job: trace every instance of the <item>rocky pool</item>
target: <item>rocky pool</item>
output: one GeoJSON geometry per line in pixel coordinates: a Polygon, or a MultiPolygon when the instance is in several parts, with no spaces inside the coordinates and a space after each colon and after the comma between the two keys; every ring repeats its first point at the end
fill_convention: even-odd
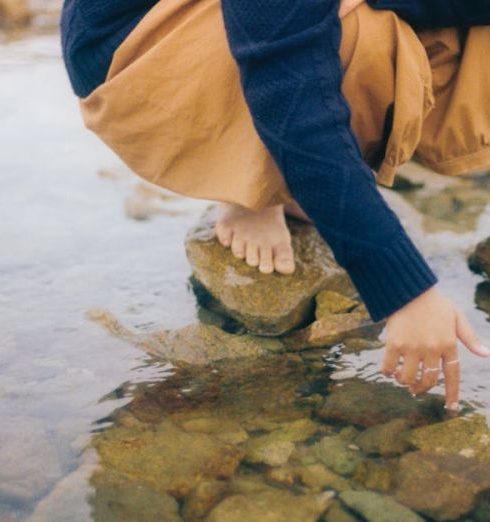
{"type": "MultiPolygon", "coordinates": [[[[0,521],[118,521],[309,522],[453,520],[490,521],[490,363],[461,348],[463,410],[456,416],[443,410],[442,387],[417,400],[379,374],[383,335],[369,329],[331,347],[298,348],[305,338],[288,342],[252,338],[238,325],[236,312],[231,320],[199,306],[189,279],[191,272],[184,245],[185,236],[208,204],[164,194],[142,184],[83,127],[60,60],[58,37],[49,33],[0,44],[0,289],[0,521]]],[[[439,275],[442,289],[466,312],[486,345],[490,345],[490,283],[467,267],[467,257],[477,244],[490,235],[490,175],[455,180],[437,176],[416,165],[407,165],[397,191],[384,191],[439,275]]],[[[223,285],[233,286],[251,277],[219,254],[213,262],[223,268],[223,285]]]]}

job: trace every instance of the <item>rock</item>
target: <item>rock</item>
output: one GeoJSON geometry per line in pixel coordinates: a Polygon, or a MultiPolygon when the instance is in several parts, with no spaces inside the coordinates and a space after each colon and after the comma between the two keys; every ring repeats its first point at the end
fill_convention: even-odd
{"type": "Polygon", "coordinates": [[[341,501],[351,509],[363,516],[368,522],[423,522],[422,518],[409,509],[388,496],[373,492],[365,491],[351,491],[343,491],[339,496],[341,501]]]}
{"type": "Polygon", "coordinates": [[[339,435],[329,436],[324,437],[311,448],[312,454],[315,455],[316,459],[321,462],[331,470],[341,475],[348,476],[353,474],[362,461],[362,458],[358,451],[350,448],[348,442],[339,435]]]}
{"type": "Polygon", "coordinates": [[[23,417],[10,417],[4,416],[0,425],[0,497],[7,503],[28,505],[36,499],[46,494],[56,481],[62,476],[62,472],[56,447],[50,439],[42,422],[35,418],[23,417]]]}
{"type": "Polygon", "coordinates": [[[240,425],[236,420],[224,419],[218,416],[210,416],[208,417],[202,417],[186,419],[179,425],[187,432],[196,432],[212,434],[221,441],[231,444],[240,444],[244,442],[249,438],[248,434],[240,425]]]}
{"type": "Polygon", "coordinates": [[[332,493],[296,495],[287,491],[271,488],[246,495],[241,494],[228,497],[212,510],[205,522],[280,522],[289,521],[316,522],[319,516],[327,510],[332,500],[332,493]]]}
{"type": "Polygon", "coordinates": [[[357,338],[364,336],[371,337],[377,337],[381,332],[383,328],[383,323],[373,323],[365,312],[359,312],[355,311],[350,313],[343,313],[326,315],[305,328],[294,332],[282,338],[287,349],[292,350],[299,350],[330,346],[337,344],[350,337],[357,338]]]}
{"type": "Polygon", "coordinates": [[[242,458],[242,452],[236,447],[223,443],[209,435],[201,433],[187,433],[166,419],[157,426],[156,430],[130,430],[126,428],[111,428],[99,434],[93,443],[99,454],[102,467],[143,482],[157,490],[166,492],[178,498],[186,496],[203,480],[217,479],[229,477],[235,472],[242,458]]]}
{"type": "Polygon", "coordinates": [[[331,506],[328,510],[324,518],[324,522],[358,522],[359,518],[355,517],[355,516],[344,509],[340,501],[334,500],[331,506]]]}
{"type": "Polygon", "coordinates": [[[458,454],[465,456],[473,457],[478,460],[490,462],[490,430],[487,425],[485,417],[478,415],[474,415],[467,417],[459,417],[443,422],[433,424],[412,430],[407,436],[407,440],[414,446],[419,449],[435,453],[448,454],[458,454]]]}
{"type": "Polygon", "coordinates": [[[328,421],[343,422],[354,425],[368,427],[387,422],[399,418],[404,418],[409,421],[410,425],[423,425],[443,417],[445,415],[444,398],[427,395],[417,399],[412,398],[408,391],[404,388],[387,383],[383,383],[353,379],[334,383],[329,389],[329,394],[326,398],[324,403],[317,413],[321,419],[328,421]]]}
{"type": "Polygon", "coordinates": [[[361,338],[348,338],[343,341],[342,354],[358,353],[362,351],[378,349],[383,348],[384,344],[381,340],[373,340],[361,338]]]}
{"type": "Polygon", "coordinates": [[[395,496],[398,501],[427,516],[437,521],[454,520],[470,512],[473,508],[478,494],[490,487],[490,467],[487,462],[481,463],[476,460],[458,455],[438,455],[420,451],[407,453],[402,456],[399,462],[395,478],[396,485],[395,496]]]}
{"type": "Polygon", "coordinates": [[[330,470],[322,464],[319,463],[296,468],[295,474],[305,486],[314,491],[322,491],[326,489],[332,489],[339,492],[349,489],[351,489],[351,485],[346,479],[330,470]]]}
{"type": "Polygon", "coordinates": [[[315,318],[318,320],[327,315],[350,312],[359,305],[359,302],[336,292],[329,290],[324,290],[317,294],[315,299],[316,303],[315,314],[315,318]]]}
{"type": "Polygon", "coordinates": [[[384,457],[389,457],[398,455],[404,453],[408,447],[408,443],[405,437],[410,427],[409,422],[405,419],[395,419],[386,423],[373,426],[365,430],[355,439],[355,443],[359,446],[364,453],[368,455],[380,455],[384,457]]]}
{"type": "Polygon", "coordinates": [[[476,502],[476,507],[473,512],[472,515],[476,522],[488,522],[490,519],[490,488],[481,492],[478,496],[476,502]]]}
{"type": "Polygon", "coordinates": [[[30,22],[32,18],[32,14],[27,0],[0,0],[0,26],[4,26],[8,28],[14,28],[27,26],[30,22]]]}
{"type": "MultiPolygon", "coordinates": [[[[97,522],[118,522],[126,520],[142,520],[150,522],[182,522],[179,512],[179,505],[173,497],[155,488],[149,487],[147,481],[135,480],[113,471],[96,473],[90,482],[95,488],[95,493],[90,499],[92,510],[90,520],[97,522]]],[[[61,520],[56,517],[50,520],[61,520]]],[[[75,520],[71,517],[66,520],[75,520]]]]}
{"type": "Polygon", "coordinates": [[[213,481],[204,481],[198,484],[197,486],[185,500],[182,511],[183,517],[186,522],[195,522],[204,519],[214,506],[224,498],[227,490],[227,484],[223,481],[211,480],[213,481]]]}
{"type": "Polygon", "coordinates": [[[490,315],[490,281],[486,280],[479,283],[476,288],[475,297],[475,302],[478,308],[483,311],[490,315]]]}
{"type": "Polygon", "coordinates": [[[201,219],[197,227],[190,231],[186,240],[187,255],[193,271],[196,292],[202,305],[216,307],[241,323],[253,334],[274,336],[282,334],[302,324],[312,314],[315,294],[327,288],[349,294],[353,293],[352,286],[344,270],[335,263],[332,253],[313,227],[309,224],[291,221],[290,225],[297,266],[295,273],[289,276],[278,274],[262,274],[255,268],[234,257],[229,249],[223,248],[216,238],[214,230],[214,209],[208,209],[201,219]]]}
{"type": "Polygon", "coordinates": [[[251,438],[241,446],[245,453],[245,460],[251,463],[261,463],[273,466],[280,466],[286,464],[295,448],[295,442],[303,441],[311,437],[318,429],[318,425],[309,419],[301,419],[287,424],[286,424],[268,434],[251,438]]]}
{"type": "Polygon", "coordinates": [[[477,273],[483,273],[490,277],[490,237],[478,244],[474,252],[470,256],[468,261],[470,269],[477,273]]]}
{"type": "Polygon", "coordinates": [[[364,460],[356,470],[353,480],[362,485],[367,489],[383,493],[388,493],[392,490],[394,473],[393,465],[387,464],[383,462],[378,462],[371,460],[364,460]]]}
{"type": "Polygon", "coordinates": [[[236,335],[228,333],[215,326],[206,324],[194,324],[175,330],[166,330],[158,331],[148,334],[137,334],[125,328],[109,312],[94,310],[89,313],[90,319],[100,324],[111,333],[122,339],[130,342],[151,355],[163,358],[174,363],[183,363],[197,365],[204,365],[224,359],[256,358],[271,352],[276,352],[285,349],[279,339],[263,338],[248,335],[236,335]]]}

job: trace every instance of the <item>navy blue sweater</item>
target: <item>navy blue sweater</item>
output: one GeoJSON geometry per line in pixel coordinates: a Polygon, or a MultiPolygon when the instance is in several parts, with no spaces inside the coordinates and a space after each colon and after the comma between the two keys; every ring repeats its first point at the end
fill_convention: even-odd
{"type": "MultiPolygon", "coordinates": [[[[342,72],[339,56],[340,34],[337,0],[222,0],[225,23],[231,51],[239,66],[244,91],[257,131],[277,163],[294,197],[312,219],[323,237],[331,247],[338,262],[347,270],[374,320],[385,318],[433,285],[437,279],[377,190],[374,176],[362,159],[358,145],[350,127],[350,111],[340,91],[342,72]]],[[[103,81],[114,51],[137,22],[156,1],[149,0],[66,0],[62,17],[62,38],[65,61],[75,92],[82,98],[103,81]]],[[[432,25],[431,20],[441,20],[441,25],[464,25],[464,16],[473,23],[477,7],[489,12],[490,0],[471,0],[397,1],[372,1],[375,8],[391,8],[421,27],[432,25]],[[473,11],[463,4],[473,4],[473,11]]]]}

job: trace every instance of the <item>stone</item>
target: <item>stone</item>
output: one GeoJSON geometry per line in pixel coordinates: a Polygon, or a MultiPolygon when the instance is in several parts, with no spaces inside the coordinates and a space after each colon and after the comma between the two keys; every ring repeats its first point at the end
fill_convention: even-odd
{"type": "Polygon", "coordinates": [[[490,237],[485,240],[479,243],[476,247],[475,251],[469,256],[468,262],[470,269],[477,273],[484,273],[488,277],[490,277],[490,237]]]}
{"type": "Polygon", "coordinates": [[[0,0],[0,26],[3,26],[9,29],[27,26],[30,22],[32,18],[32,12],[28,3],[27,0],[0,0]]]}
{"type": "Polygon", "coordinates": [[[399,461],[395,477],[396,489],[394,493],[396,500],[436,521],[455,520],[472,511],[478,494],[490,487],[490,467],[487,462],[480,462],[474,459],[458,455],[442,455],[419,451],[405,453],[399,461]]]}
{"type": "Polygon", "coordinates": [[[118,522],[126,520],[142,520],[150,522],[182,522],[179,512],[179,506],[176,500],[168,494],[148,486],[146,481],[136,480],[112,471],[102,471],[95,474],[90,482],[95,488],[95,494],[88,499],[92,507],[90,520],[97,522],[118,522]]]}
{"type": "Polygon", "coordinates": [[[331,506],[328,510],[324,518],[324,522],[357,522],[361,520],[345,510],[340,501],[334,500],[331,506]]]}
{"type": "Polygon", "coordinates": [[[345,476],[352,476],[362,461],[362,457],[357,450],[349,448],[348,442],[340,435],[334,436],[326,436],[311,447],[311,451],[318,461],[322,462],[325,466],[336,473],[345,476]]]}
{"type": "Polygon", "coordinates": [[[317,463],[296,468],[295,473],[298,478],[305,486],[314,491],[322,491],[326,489],[331,489],[340,492],[351,488],[349,481],[329,469],[324,464],[317,463]]]}
{"type": "Polygon", "coordinates": [[[147,334],[137,334],[123,327],[116,318],[109,313],[104,311],[92,310],[89,314],[90,319],[100,324],[111,333],[122,339],[130,342],[151,355],[164,359],[170,362],[198,365],[204,365],[224,359],[256,358],[267,354],[283,350],[283,345],[278,339],[264,338],[248,335],[236,335],[228,333],[213,325],[203,324],[197,324],[189,325],[177,330],[162,330],[147,334]]]}
{"type": "Polygon", "coordinates": [[[210,435],[202,433],[187,433],[168,420],[164,420],[153,430],[130,430],[126,428],[111,428],[101,433],[94,439],[93,443],[99,454],[102,467],[143,482],[157,490],[166,492],[177,498],[181,498],[187,495],[203,480],[218,479],[230,477],[238,467],[243,455],[237,447],[223,443],[210,435]]]}
{"type": "Polygon", "coordinates": [[[470,456],[482,461],[486,461],[490,463],[490,430],[487,425],[486,418],[481,415],[473,415],[466,417],[458,417],[442,422],[433,424],[415,429],[409,432],[407,439],[412,445],[421,450],[444,454],[459,454],[463,456],[470,456]]]}
{"type": "Polygon", "coordinates": [[[393,466],[388,463],[375,461],[365,459],[356,470],[353,480],[362,485],[367,489],[383,493],[388,493],[392,490],[394,478],[394,471],[393,466]]]}
{"type": "Polygon", "coordinates": [[[180,425],[186,432],[196,432],[212,434],[221,441],[231,444],[240,444],[246,441],[249,437],[248,433],[240,425],[237,420],[224,419],[218,416],[210,416],[208,417],[202,417],[185,419],[180,425]]]}
{"type": "Polygon", "coordinates": [[[330,290],[323,290],[316,295],[315,299],[316,303],[315,314],[315,318],[318,320],[327,315],[350,312],[359,305],[359,302],[346,296],[330,290]]]}
{"type": "Polygon", "coordinates": [[[227,488],[226,482],[222,481],[213,480],[211,481],[201,481],[185,500],[183,505],[182,514],[185,522],[195,522],[204,519],[214,506],[223,499],[226,494],[227,488]]]}
{"type": "Polygon", "coordinates": [[[384,457],[392,457],[403,453],[408,449],[409,445],[406,439],[406,435],[410,427],[410,423],[405,419],[394,419],[386,423],[373,426],[362,432],[354,441],[366,455],[380,455],[384,457]]]}
{"type": "Polygon", "coordinates": [[[379,349],[384,347],[384,343],[379,340],[374,340],[362,338],[348,338],[343,341],[342,354],[358,353],[362,351],[379,349]]]}
{"type": "Polygon", "coordinates": [[[404,418],[413,426],[423,425],[438,419],[443,418],[446,413],[444,409],[444,397],[429,395],[414,399],[406,389],[390,383],[382,382],[365,381],[360,379],[352,379],[333,383],[329,388],[329,393],[322,406],[317,413],[320,418],[328,422],[334,421],[364,427],[368,427],[387,422],[399,418],[404,418]]]}
{"type": "Polygon", "coordinates": [[[350,313],[342,313],[326,315],[311,324],[305,328],[294,332],[281,338],[288,350],[300,350],[331,346],[339,343],[351,337],[358,338],[362,336],[373,337],[377,337],[381,332],[383,328],[383,323],[373,323],[367,313],[354,311],[350,313]]]}
{"type": "Polygon", "coordinates": [[[479,309],[485,312],[490,316],[490,280],[486,280],[479,283],[476,288],[475,297],[475,302],[478,308],[479,309]]]}
{"type": "Polygon", "coordinates": [[[339,498],[348,507],[361,515],[369,522],[424,522],[421,517],[389,496],[383,495],[375,492],[365,491],[355,491],[351,490],[340,493],[339,498]]]}
{"type": "Polygon", "coordinates": [[[332,494],[328,492],[319,494],[310,494],[296,495],[290,492],[272,488],[246,495],[242,494],[229,496],[213,509],[205,522],[282,522],[287,521],[316,522],[320,516],[327,510],[332,501],[332,494]]]}
{"type": "Polygon", "coordinates": [[[198,298],[202,306],[215,308],[244,325],[250,332],[260,335],[277,336],[303,324],[313,312],[315,295],[324,289],[331,289],[348,295],[354,293],[352,285],[345,271],[337,265],[330,250],[312,225],[295,221],[289,222],[297,267],[293,275],[271,274],[262,274],[255,268],[234,257],[230,250],[223,247],[217,240],[214,229],[215,210],[212,208],[207,210],[196,227],[189,232],[186,241],[186,252],[193,271],[193,281],[198,298]]]}
{"type": "Polygon", "coordinates": [[[285,424],[279,428],[267,434],[251,438],[240,447],[245,451],[245,461],[252,463],[261,463],[273,466],[281,466],[287,463],[295,448],[295,442],[306,440],[316,433],[318,429],[318,425],[309,419],[298,419],[300,420],[285,424]]]}
{"type": "Polygon", "coordinates": [[[43,423],[36,418],[24,417],[13,417],[3,416],[0,425],[0,497],[7,503],[28,505],[35,499],[44,496],[62,475],[62,471],[57,450],[47,433],[43,423]]]}

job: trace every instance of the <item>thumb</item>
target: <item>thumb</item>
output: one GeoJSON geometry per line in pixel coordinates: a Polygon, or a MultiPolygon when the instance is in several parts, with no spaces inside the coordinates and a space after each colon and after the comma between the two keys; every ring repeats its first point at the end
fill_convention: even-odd
{"type": "Polygon", "coordinates": [[[456,311],[456,334],[463,344],[473,353],[482,357],[490,356],[490,350],[482,345],[478,337],[467,319],[463,313],[459,311],[456,311]]]}

